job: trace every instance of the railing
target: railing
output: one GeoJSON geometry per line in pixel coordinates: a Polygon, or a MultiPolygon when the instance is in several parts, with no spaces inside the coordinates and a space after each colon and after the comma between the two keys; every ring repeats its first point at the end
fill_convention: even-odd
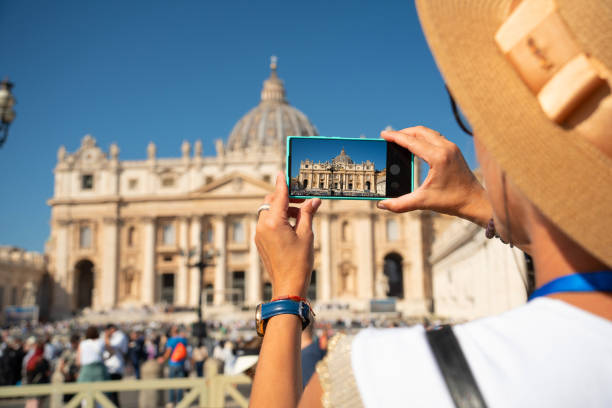
{"type": "Polygon", "coordinates": [[[244,397],[236,387],[237,384],[251,384],[251,379],[244,374],[234,376],[214,375],[207,378],[162,379],[109,381],[85,383],[62,383],[43,385],[29,385],[9,387],[0,387],[0,398],[31,398],[41,396],[50,396],[52,400],[51,406],[62,406],[66,408],[75,408],[81,406],[88,408],[94,408],[96,404],[104,408],[117,408],[104,393],[112,392],[179,389],[187,390],[182,399],[174,408],[189,408],[197,399],[199,408],[217,408],[224,407],[227,395],[242,408],[248,408],[248,399],[244,397]],[[54,405],[53,401],[61,401],[64,394],[76,394],[65,404],[54,405]],[[84,400],[85,405],[81,405],[84,400]]]}

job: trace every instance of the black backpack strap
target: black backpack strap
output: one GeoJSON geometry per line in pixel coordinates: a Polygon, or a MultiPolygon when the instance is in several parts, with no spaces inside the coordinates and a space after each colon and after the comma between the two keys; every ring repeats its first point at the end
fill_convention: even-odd
{"type": "Polygon", "coordinates": [[[445,325],[438,329],[426,331],[426,337],[432,352],[436,360],[451,396],[457,408],[486,408],[486,404],[483,398],[459,343],[450,325],[445,325]]]}

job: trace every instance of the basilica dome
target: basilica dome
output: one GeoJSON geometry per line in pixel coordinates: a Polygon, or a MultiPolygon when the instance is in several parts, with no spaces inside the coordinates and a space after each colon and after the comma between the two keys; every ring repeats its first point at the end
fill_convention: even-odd
{"type": "Polygon", "coordinates": [[[251,110],[237,122],[230,134],[227,145],[229,151],[238,151],[253,148],[258,148],[276,146],[284,148],[287,136],[318,136],[317,128],[312,124],[306,115],[288,103],[283,82],[278,76],[276,71],[277,65],[274,56],[271,65],[271,75],[264,82],[259,105],[251,110]]]}
{"type": "Polygon", "coordinates": [[[353,164],[353,160],[346,153],[343,147],[340,153],[340,154],[333,159],[332,162],[333,165],[344,164],[353,164]]]}

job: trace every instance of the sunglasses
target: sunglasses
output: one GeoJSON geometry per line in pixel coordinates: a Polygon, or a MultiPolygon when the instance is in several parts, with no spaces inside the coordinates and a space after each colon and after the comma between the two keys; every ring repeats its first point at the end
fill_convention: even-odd
{"type": "Polygon", "coordinates": [[[462,118],[462,116],[454,99],[447,86],[445,85],[446,90],[449,96],[453,114],[456,121],[458,125],[464,132],[470,136],[474,136],[473,135],[471,128],[462,118]]]}

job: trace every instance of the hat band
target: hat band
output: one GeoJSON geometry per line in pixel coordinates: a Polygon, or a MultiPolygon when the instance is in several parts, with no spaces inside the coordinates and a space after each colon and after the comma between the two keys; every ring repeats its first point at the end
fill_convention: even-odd
{"type": "Polygon", "coordinates": [[[607,84],[605,79],[608,75],[604,67],[581,50],[569,28],[560,15],[553,0],[524,0],[515,9],[496,33],[495,39],[499,47],[518,72],[524,82],[536,96],[541,107],[548,118],[558,124],[563,124],[576,108],[599,89],[607,84]]]}

